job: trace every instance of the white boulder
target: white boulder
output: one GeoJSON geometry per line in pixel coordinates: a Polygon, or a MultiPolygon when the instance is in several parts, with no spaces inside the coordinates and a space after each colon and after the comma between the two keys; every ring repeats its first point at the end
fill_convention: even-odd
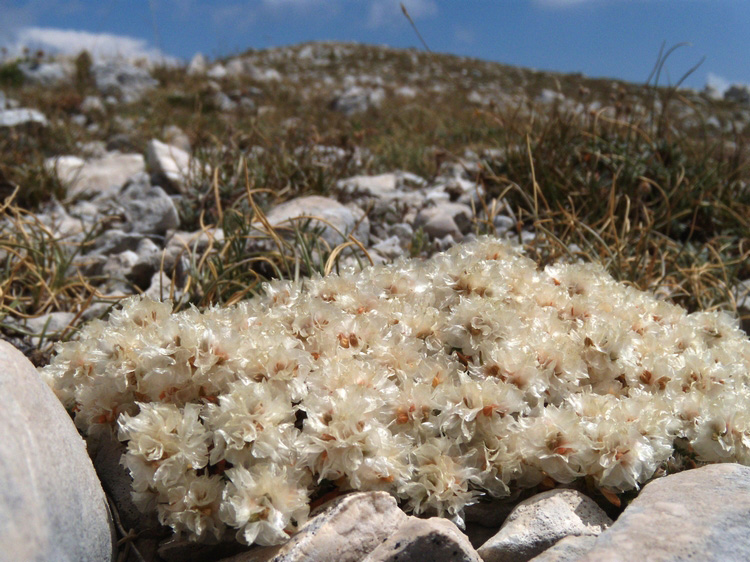
{"type": "Polygon", "coordinates": [[[10,561],[39,560],[80,561],[98,562],[112,559],[114,542],[106,498],[87,454],[85,445],[64,407],[23,354],[8,343],[0,340],[0,405],[4,418],[2,436],[0,440],[0,559],[10,561]]]}

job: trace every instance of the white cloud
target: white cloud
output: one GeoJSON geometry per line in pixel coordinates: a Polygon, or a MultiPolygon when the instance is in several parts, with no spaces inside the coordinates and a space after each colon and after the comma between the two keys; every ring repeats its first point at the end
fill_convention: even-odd
{"type": "Polygon", "coordinates": [[[402,2],[412,19],[415,20],[434,15],[438,12],[437,6],[434,0],[372,0],[369,11],[368,22],[371,27],[379,27],[404,18],[401,8],[402,2]]]}
{"type": "Polygon", "coordinates": [[[138,38],[107,33],[93,33],[85,31],[51,28],[30,27],[25,27],[16,32],[12,42],[8,48],[11,53],[18,52],[25,47],[35,50],[40,48],[46,52],[66,54],[76,54],[86,49],[95,59],[108,58],[125,58],[132,59],[143,58],[151,60],[173,60],[157,49],[149,45],[148,41],[138,38]]]}

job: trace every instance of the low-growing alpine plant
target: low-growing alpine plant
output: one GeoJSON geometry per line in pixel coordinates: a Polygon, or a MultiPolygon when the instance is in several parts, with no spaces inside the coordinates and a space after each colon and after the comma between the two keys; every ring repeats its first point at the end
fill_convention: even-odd
{"type": "Polygon", "coordinates": [[[442,514],[461,524],[463,509],[485,495],[504,497],[515,488],[533,486],[548,477],[564,484],[586,475],[607,492],[635,490],[664,466],[680,468],[687,458],[701,462],[735,461],[750,465],[750,341],[727,314],[712,312],[691,313],[614,280],[598,265],[560,264],[541,269],[504,242],[485,237],[424,261],[413,260],[294,283],[279,281],[268,285],[263,296],[229,307],[171,313],[171,304],[132,298],[106,322],[94,321],[83,329],[78,340],[59,345],[55,359],[41,373],[87,434],[114,426],[128,449],[122,461],[133,477],[133,496],[141,509],[157,509],[161,522],[197,540],[212,540],[234,531],[240,541],[267,545],[281,543],[307,519],[310,500],[325,490],[388,490],[409,512],[442,514]]]}

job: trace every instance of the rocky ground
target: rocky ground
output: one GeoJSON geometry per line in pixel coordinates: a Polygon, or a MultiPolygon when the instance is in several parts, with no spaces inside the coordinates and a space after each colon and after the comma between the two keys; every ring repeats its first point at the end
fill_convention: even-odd
{"type": "MultiPolygon", "coordinates": [[[[123,297],[138,293],[174,301],[176,307],[230,304],[255,293],[264,279],[302,276],[426,255],[487,233],[511,239],[539,259],[598,259],[620,277],[693,309],[719,307],[749,314],[750,271],[746,264],[746,137],[750,121],[748,88],[733,87],[719,100],[716,93],[653,88],[575,76],[553,75],[454,57],[345,44],[310,44],[255,52],[212,63],[198,56],[185,67],[161,67],[124,61],[56,60],[43,57],[5,63],[0,72],[0,195],[7,197],[0,223],[2,334],[37,364],[45,363],[54,341],[71,337],[83,322],[106,315],[123,297]],[[587,232],[564,201],[576,201],[576,184],[589,186],[577,209],[599,199],[623,220],[611,231],[604,217],[587,232]],[[694,205],[661,220],[659,199],[677,199],[680,188],[701,192],[694,205]],[[628,141],[605,128],[621,126],[650,137],[635,157],[618,143],[628,141]],[[732,205],[713,201],[709,168],[722,171],[734,165],[720,180],[732,205]],[[680,142],[684,135],[710,146],[704,168],[680,142]],[[633,183],[633,195],[614,198],[616,182],[633,183]],[[649,216],[663,229],[652,240],[649,216]],[[570,130],[601,133],[568,137],[570,130]]],[[[449,521],[406,516],[386,494],[357,494],[337,500],[280,549],[236,553],[174,542],[127,506],[127,488],[105,444],[89,444],[110,500],[115,499],[114,539],[97,478],[88,465],[74,429],[58,403],[27,407],[48,390],[35,387],[34,370],[5,345],[0,355],[6,411],[17,412],[32,434],[0,449],[0,463],[9,467],[20,446],[39,451],[23,461],[81,479],[51,492],[46,473],[26,491],[22,470],[3,481],[3,520],[18,520],[21,508],[31,519],[0,534],[3,546],[18,537],[18,559],[34,559],[31,542],[43,532],[52,533],[35,558],[51,559],[72,551],[95,561],[116,544],[120,559],[175,560],[297,560],[614,560],[638,556],[662,559],[746,559],[746,506],[736,499],[747,488],[748,469],[734,465],[710,466],[653,482],[624,510],[582,485],[577,489],[555,488],[508,503],[478,503],[464,533],[449,521]],[[62,456],[57,445],[36,440],[56,426],[71,449],[62,456]],[[70,513],[78,513],[89,532],[61,525],[70,513]]]]}

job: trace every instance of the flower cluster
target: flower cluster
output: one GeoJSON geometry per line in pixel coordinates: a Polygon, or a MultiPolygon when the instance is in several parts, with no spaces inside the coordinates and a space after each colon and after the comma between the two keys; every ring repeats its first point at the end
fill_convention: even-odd
{"type": "Polygon", "coordinates": [[[106,322],[88,323],[77,341],[60,345],[53,362],[41,372],[85,432],[115,425],[128,450],[123,459],[133,478],[134,498],[143,509],[156,509],[162,522],[199,540],[235,532],[241,541],[268,545],[282,542],[307,518],[310,499],[326,490],[386,490],[401,500],[404,509],[447,516],[460,524],[463,508],[484,495],[503,497],[515,487],[536,485],[546,478],[565,483],[586,475],[613,493],[637,488],[667,462],[679,465],[680,450],[701,462],[735,461],[750,465],[750,342],[727,314],[690,313],[616,281],[595,265],[552,265],[543,270],[503,242],[487,237],[423,261],[414,260],[296,283],[273,282],[262,296],[230,308],[172,314],[170,304],[132,298],[106,322]]]}

